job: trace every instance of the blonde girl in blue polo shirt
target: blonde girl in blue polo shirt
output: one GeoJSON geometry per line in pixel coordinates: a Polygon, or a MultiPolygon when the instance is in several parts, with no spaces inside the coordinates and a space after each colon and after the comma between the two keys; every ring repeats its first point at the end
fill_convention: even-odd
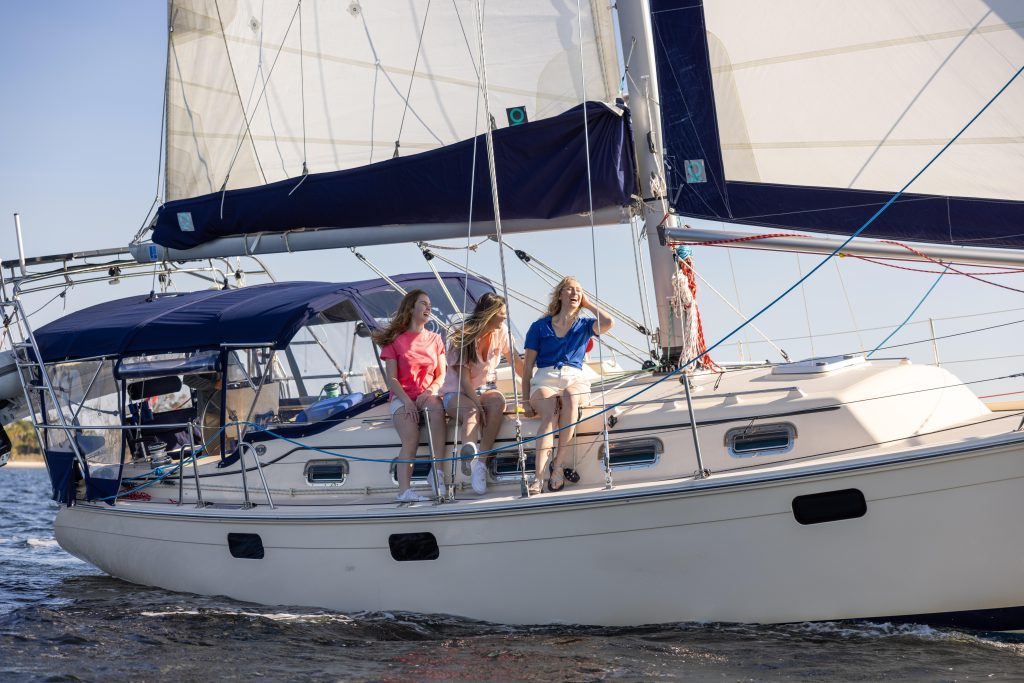
{"type": "Polygon", "coordinates": [[[529,399],[525,405],[526,417],[536,414],[540,421],[537,433],[548,434],[537,440],[535,478],[530,487],[530,494],[542,493],[546,483],[549,490],[558,491],[565,486],[565,474],[575,436],[575,427],[579,406],[589,397],[590,387],[582,369],[587,346],[592,336],[603,334],[612,328],[615,320],[587,299],[583,289],[575,277],[569,276],[562,279],[555,287],[545,316],[533,323],[526,334],[522,394],[529,399]],[[553,461],[549,470],[549,456],[552,449],[556,425],[561,428],[553,461]],[[586,308],[595,317],[584,317],[579,314],[586,308]]]}

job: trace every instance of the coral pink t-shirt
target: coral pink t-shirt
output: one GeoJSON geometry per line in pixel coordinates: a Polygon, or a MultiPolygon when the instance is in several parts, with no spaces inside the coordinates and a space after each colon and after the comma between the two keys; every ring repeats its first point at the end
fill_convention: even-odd
{"type": "MultiPolygon", "coordinates": [[[[397,379],[409,398],[414,400],[429,386],[434,383],[445,367],[443,341],[439,335],[426,330],[417,333],[408,331],[401,334],[391,343],[382,348],[380,356],[382,360],[392,359],[397,361],[397,379]]],[[[392,391],[391,399],[395,398],[392,391]]]]}

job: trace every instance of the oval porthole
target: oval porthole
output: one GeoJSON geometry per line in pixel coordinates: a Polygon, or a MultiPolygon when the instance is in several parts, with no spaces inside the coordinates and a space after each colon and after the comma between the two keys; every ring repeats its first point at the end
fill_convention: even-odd
{"type": "Polygon", "coordinates": [[[810,525],[841,520],[858,518],[864,516],[867,510],[866,501],[862,492],[856,489],[840,490],[800,496],[793,499],[792,506],[794,517],[801,525],[810,525]]]}
{"type": "Polygon", "coordinates": [[[242,559],[263,559],[265,555],[264,547],[261,538],[258,534],[242,533],[229,533],[227,536],[229,551],[232,557],[242,559]]]}
{"type": "Polygon", "coordinates": [[[392,557],[399,562],[435,560],[439,558],[439,548],[433,534],[428,532],[393,534],[389,536],[389,546],[392,557]]]}

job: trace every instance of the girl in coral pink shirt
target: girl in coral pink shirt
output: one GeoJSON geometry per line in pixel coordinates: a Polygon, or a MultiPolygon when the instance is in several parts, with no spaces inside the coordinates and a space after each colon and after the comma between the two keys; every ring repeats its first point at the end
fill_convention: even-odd
{"type": "MultiPolygon", "coordinates": [[[[391,412],[393,423],[401,439],[400,461],[410,461],[415,458],[420,438],[420,411],[424,412],[429,423],[434,457],[443,457],[446,431],[445,413],[438,394],[444,379],[446,367],[443,342],[440,336],[425,329],[431,313],[431,301],[423,290],[416,289],[408,292],[403,298],[395,315],[387,327],[374,335],[374,340],[381,348],[380,358],[385,362],[385,378],[391,393],[391,412]]],[[[405,502],[427,500],[411,489],[412,463],[398,463],[396,470],[399,487],[398,501],[405,502]]],[[[439,466],[429,475],[436,480],[435,488],[450,484],[443,476],[444,468],[439,466]]]]}

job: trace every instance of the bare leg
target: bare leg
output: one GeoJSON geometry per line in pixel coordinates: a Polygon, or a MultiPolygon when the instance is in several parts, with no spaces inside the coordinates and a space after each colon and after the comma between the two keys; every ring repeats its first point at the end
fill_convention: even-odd
{"type": "Polygon", "coordinates": [[[558,434],[558,442],[554,460],[555,467],[567,467],[572,464],[573,446],[575,441],[576,427],[575,423],[579,413],[580,396],[576,393],[577,385],[573,385],[563,390],[561,397],[561,407],[558,418],[558,426],[560,430],[558,434]]]}
{"type": "Polygon", "coordinates": [[[471,399],[463,394],[460,394],[450,400],[446,409],[446,414],[454,420],[457,426],[458,440],[462,443],[476,443],[479,437],[479,425],[478,412],[471,399]]]}
{"type": "Polygon", "coordinates": [[[404,492],[411,487],[411,480],[413,468],[411,461],[415,458],[419,443],[420,427],[414,415],[407,412],[403,409],[399,409],[392,417],[394,427],[398,433],[401,443],[401,447],[398,460],[403,461],[410,461],[406,464],[399,462],[396,467],[396,472],[400,492],[404,492]]]}
{"type": "Polygon", "coordinates": [[[486,417],[486,422],[481,431],[480,450],[485,452],[493,449],[497,436],[504,420],[504,411],[506,403],[504,396],[498,391],[487,391],[480,398],[486,417]]]}
{"type": "MultiPolygon", "coordinates": [[[[434,458],[445,458],[446,429],[447,428],[444,409],[440,397],[430,396],[424,405],[425,418],[429,421],[432,440],[431,447],[434,458]]],[[[446,484],[452,484],[452,477],[450,473],[450,461],[446,460],[438,463],[438,467],[444,472],[446,484]]]]}
{"type": "Polygon", "coordinates": [[[530,398],[531,406],[539,418],[537,430],[539,434],[544,434],[536,442],[536,480],[542,483],[546,481],[548,472],[547,466],[554,439],[553,433],[557,419],[558,401],[557,396],[553,390],[543,387],[533,392],[530,398]]]}

